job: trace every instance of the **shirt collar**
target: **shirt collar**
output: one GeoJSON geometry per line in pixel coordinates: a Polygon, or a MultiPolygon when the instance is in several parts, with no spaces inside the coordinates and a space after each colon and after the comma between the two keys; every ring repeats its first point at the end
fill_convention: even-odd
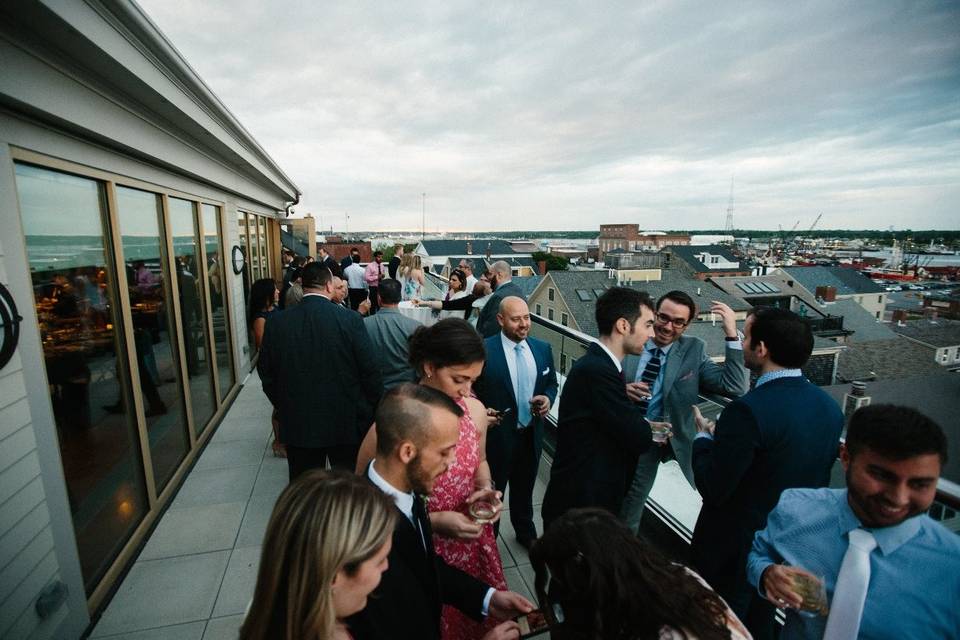
{"type": "Polygon", "coordinates": [[[755,384],[755,388],[774,380],[782,378],[795,377],[802,377],[803,375],[801,369],[783,369],[765,373],[760,376],[755,384]]]}
{"type": "Polygon", "coordinates": [[[375,458],[368,466],[368,477],[378,488],[393,499],[398,509],[408,518],[412,518],[413,510],[412,512],[415,497],[413,493],[404,493],[395,488],[381,476],[377,472],[374,467],[375,458]]]}
{"type": "Polygon", "coordinates": [[[615,356],[609,348],[601,342],[597,340],[596,344],[602,348],[616,365],[618,372],[622,372],[622,366],[619,360],[615,356]]]}
{"type": "Polygon", "coordinates": [[[500,334],[503,347],[505,352],[513,351],[519,343],[519,345],[525,345],[527,340],[523,340],[519,342],[515,342],[509,338],[501,331],[500,334]]]}
{"type": "Polygon", "coordinates": [[[648,352],[652,352],[656,349],[660,349],[663,356],[666,356],[672,348],[676,342],[672,342],[668,345],[662,347],[657,345],[651,338],[646,342],[645,348],[648,352]]]}
{"type": "Polygon", "coordinates": [[[321,297],[330,300],[330,297],[326,294],[310,292],[311,293],[304,293],[304,298],[309,297],[321,297]]]}
{"type": "Polygon", "coordinates": [[[841,497],[842,504],[838,518],[841,534],[847,534],[854,529],[862,528],[872,533],[882,553],[886,556],[891,554],[919,533],[922,523],[922,515],[914,516],[894,526],[874,528],[864,527],[850,507],[848,499],[848,490],[843,490],[841,497]]]}

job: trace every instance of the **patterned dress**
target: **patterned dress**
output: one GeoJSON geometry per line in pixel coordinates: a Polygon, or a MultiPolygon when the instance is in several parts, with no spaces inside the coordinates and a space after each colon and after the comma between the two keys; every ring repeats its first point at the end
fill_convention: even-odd
{"type": "MultiPolygon", "coordinates": [[[[463,399],[456,399],[457,404],[465,411],[459,422],[459,438],[456,449],[456,460],[437,481],[428,504],[428,512],[451,511],[467,512],[466,499],[474,492],[474,475],[480,463],[478,430],[467,412],[467,405],[463,399]]],[[[436,552],[450,565],[460,569],[499,590],[507,588],[499,553],[491,524],[486,524],[478,540],[462,540],[433,535],[436,552]]],[[[443,608],[441,637],[445,640],[470,640],[481,637],[495,625],[493,621],[479,623],[446,604],[443,608]]]]}

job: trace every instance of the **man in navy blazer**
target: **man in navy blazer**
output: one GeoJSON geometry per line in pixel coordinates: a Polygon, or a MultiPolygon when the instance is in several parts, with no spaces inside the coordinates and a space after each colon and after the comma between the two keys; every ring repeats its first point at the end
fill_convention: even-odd
{"type": "Polygon", "coordinates": [[[727,602],[756,638],[773,637],[773,608],[747,583],[746,564],[755,533],[765,528],[768,516],[787,488],[821,488],[829,484],[831,470],[837,458],[844,419],[837,402],[803,377],[800,369],[810,357],[814,341],[810,326],[797,315],[785,309],[758,308],[749,316],[744,327],[743,350],[745,365],[759,375],[754,389],[725,407],[716,425],[698,416],[698,433],[693,442],[693,471],[703,503],[694,531],[691,549],[695,569],[727,602]]]}
{"type": "Polygon", "coordinates": [[[543,421],[556,399],[558,385],[551,346],[545,342],[529,336],[530,318],[528,305],[522,298],[510,296],[501,300],[497,320],[502,330],[485,340],[486,359],[483,371],[474,388],[478,397],[486,407],[500,412],[500,423],[487,431],[486,453],[493,480],[500,491],[511,485],[509,505],[510,516],[518,542],[528,549],[537,534],[533,520],[532,496],[542,449],[543,421]]]}
{"type": "Polygon", "coordinates": [[[621,364],[625,355],[641,353],[647,341],[654,333],[654,304],[646,293],[630,288],[612,287],[597,299],[595,314],[600,338],[575,363],[569,372],[560,398],[556,452],[542,508],[544,528],[571,508],[601,507],[618,516],[640,454],[652,445],[651,428],[642,409],[628,397],[621,364]]]}

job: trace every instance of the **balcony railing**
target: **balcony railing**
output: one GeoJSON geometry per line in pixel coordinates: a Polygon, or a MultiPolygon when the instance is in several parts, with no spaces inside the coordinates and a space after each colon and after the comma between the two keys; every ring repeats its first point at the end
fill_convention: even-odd
{"type": "MultiPolygon", "coordinates": [[[[699,493],[691,487],[675,461],[661,464],[656,481],[648,499],[640,530],[648,540],[669,556],[681,561],[686,560],[693,530],[702,502],[699,493]]],[[[595,338],[537,315],[532,315],[531,335],[551,344],[558,373],[561,394],[566,375],[575,361],[585,353],[588,346],[595,338]]],[[[960,533],[960,485],[941,477],[935,501],[929,515],[952,531],[960,533]]],[[[560,402],[560,392],[557,403],[552,407],[545,431],[544,458],[541,472],[547,475],[544,480],[549,480],[549,469],[556,446],[556,423],[560,402]]],[[[701,395],[698,405],[704,416],[716,420],[730,399],[715,395],[701,395]]],[[[845,478],[838,459],[831,474],[831,487],[838,488],[845,486],[845,478]]]]}

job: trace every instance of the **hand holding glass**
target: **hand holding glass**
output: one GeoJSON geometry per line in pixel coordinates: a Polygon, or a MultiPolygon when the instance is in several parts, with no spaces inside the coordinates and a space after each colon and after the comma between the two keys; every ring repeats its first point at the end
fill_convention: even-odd
{"type": "Polygon", "coordinates": [[[647,418],[651,429],[653,442],[663,445],[673,436],[672,425],[669,421],[669,416],[650,416],[647,418]]]}
{"type": "Polygon", "coordinates": [[[827,616],[829,609],[824,581],[822,577],[815,576],[809,573],[798,571],[792,575],[795,593],[801,597],[803,601],[797,612],[801,615],[807,617],[827,616]]]}
{"type": "Polygon", "coordinates": [[[501,494],[495,489],[495,484],[491,481],[489,487],[475,492],[468,505],[468,514],[479,524],[486,524],[494,521],[497,517],[502,507],[501,494]]]}

